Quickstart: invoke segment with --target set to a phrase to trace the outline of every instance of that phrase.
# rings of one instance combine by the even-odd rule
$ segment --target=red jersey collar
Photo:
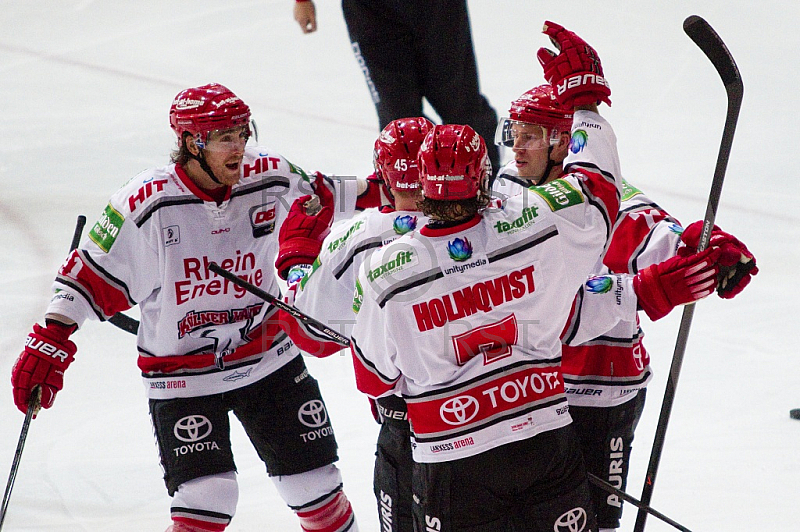
[[[183,184],[196,196],[204,201],[217,202],[217,199],[212,196],[196,185],[196,184],[186,173],[182,166],[176,163],[175,168],[176,174]],[[220,201],[225,201],[230,198],[231,188],[226,186],[224,198]]]
[[[452,226],[437,228],[431,227],[428,225],[423,226],[419,231],[420,234],[427,237],[437,237],[448,236],[471,228],[475,226],[480,222],[482,218],[480,214],[475,214],[472,218],[462,223]]]

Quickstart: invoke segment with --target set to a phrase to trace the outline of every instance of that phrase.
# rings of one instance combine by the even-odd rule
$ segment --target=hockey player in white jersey
[[[378,209],[370,209],[333,229],[320,245],[321,253],[309,268],[300,259],[283,261],[295,267],[283,273],[290,283],[290,295],[295,290],[294,305],[301,311],[348,335],[356,318],[352,308],[357,275],[361,265],[374,251],[425,224],[427,219],[418,209],[417,204],[421,197],[418,178],[417,154],[421,143],[433,124],[423,117],[395,119],[385,127],[374,143],[375,175],[387,184],[394,200],[394,207],[385,206]],[[391,395],[372,402],[373,411],[381,426],[377,446],[373,484],[382,532],[409,532],[413,531],[411,482],[412,464],[409,429],[405,404],[399,396]],[[279,238],[281,245],[280,257],[293,255],[300,248],[313,245],[317,214],[306,213],[304,209],[292,209],[288,223],[307,228],[305,233],[282,231]],[[340,345],[320,343],[321,338],[309,327],[290,331],[293,340],[305,351],[322,356],[341,349]],[[287,323],[296,323],[287,317]]]
[[[568,90],[565,99],[576,106],[572,149],[563,178],[507,199],[502,209],[480,209],[486,203],[483,141],[467,126],[437,126],[427,137],[419,153],[424,201],[421,208],[431,219],[422,229],[375,252],[360,270],[354,305],[359,311],[351,342],[358,388],[374,398],[400,390],[407,403],[415,465],[414,475],[415,519],[419,530],[596,530],[581,452],[572,432],[560,366],[560,338],[576,292],[599,259],[618,209],[620,181],[614,134],[609,124],[596,113],[595,101],[608,101],[608,89],[594,51],[576,35],[548,22],[545,31],[569,54],[554,55],[551,61],[561,66],[549,81],[558,85],[573,75],[584,81]],[[634,290],[671,299],[670,281],[687,278],[681,261],[638,277],[616,277],[620,290]],[[689,270],[703,270],[702,286],[685,288],[707,296],[715,287],[719,249],[709,249],[694,256]]]
[[[603,174],[579,168],[542,194],[527,192],[508,200],[503,209],[479,211],[485,197],[481,192],[485,180],[483,140],[468,126],[436,126],[420,150],[425,213],[432,218],[424,228],[374,253],[359,272],[357,306],[361,305],[352,338],[358,389],[375,398],[399,390],[407,401],[415,466],[413,478],[417,527],[436,523],[436,530],[510,530],[523,525],[541,530],[550,529],[570,511],[581,515],[587,530],[594,530],[587,483],[578,447],[568,426],[570,421],[559,368],[559,337],[577,290],[601,251],[618,203],[613,133],[607,123],[592,111],[580,111],[581,121],[603,128],[592,132],[585,154],[592,164],[602,159]],[[524,231],[513,228],[520,218]]]
[[[424,197],[423,210],[431,219],[425,227],[379,250],[361,267],[356,302],[359,312],[351,338],[358,389],[375,398],[400,390],[408,405],[414,463],[415,519],[420,530],[550,530],[569,515],[578,516],[585,530],[596,530],[579,448],[569,428],[570,420],[560,372],[560,336],[576,293],[602,251],[619,205],[619,173],[614,134],[609,124],[596,113],[595,103],[584,103],[575,116],[587,133],[583,149],[574,154],[568,175],[546,187],[509,198],[502,209],[482,209],[487,203],[484,141],[468,126],[436,126],[420,149],[420,169]],[[578,94],[593,102],[606,98],[602,89],[587,85]]]
[[[495,178],[491,184],[492,195],[499,198],[508,198],[533,185],[540,185],[558,178],[562,175],[564,160],[567,156],[570,144],[573,118],[573,109],[568,109],[559,104],[550,85],[544,84],[531,89],[512,102],[509,111],[509,116],[500,119],[495,136],[495,143],[512,149],[514,159],[499,169]]]
[[[208,270],[212,261],[277,297],[281,294],[272,269],[278,249],[277,234],[295,197],[315,193],[332,205],[334,196],[349,198],[349,205],[339,205],[337,212],[354,211],[355,188],[348,195],[336,184],[331,191],[320,173],[314,179],[269,148],[246,145],[250,132],[250,109],[241,99],[219,83],[183,90],[173,100],[169,121],[179,140],[170,165],[142,172],[114,194],[83,246],[71,253],[59,271],[43,326],[36,324],[12,372],[15,404],[24,412],[32,392],[39,389],[42,407],[50,408],[77,349],[69,337],[87,318],[104,320],[138,303],[142,317],[137,342],[141,369],[171,505],[172,531],[224,531],[234,515],[238,497],[236,469],[231,448],[228,413],[232,410],[245,429],[282,498],[296,512],[302,531],[356,531],[352,509],[343,491],[333,431],[315,379],[309,375],[300,353],[275,321],[276,308]]]
[[[642,344],[643,334],[638,326],[632,335],[613,329],[587,343],[577,346],[565,344],[563,348],[562,369],[570,411],[586,463],[587,471],[621,489],[625,489],[634,432],[644,406],[646,387],[652,375],[649,363],[649,355]],[[499,171],[491,192],[497,197],[511,196],[530,186],[548,183],[563,176],[563,163],[568,153],[572,111],[558,102],[550,85],[546,84],[527,91],[511,104],[508,117],[499,121],[495,141],[513,149],[514,159]],[[589,293],[609,289],[611,284],[604,274],[635,274],[649,266],[665,261],[677,254],[683,229],[675,219],[638,189],[624,181],[620,209],[607,250],[595,271],[598,276],[585,286]],[[623,504],[618,496],[592,485],[593,500],[601,532],[618,528]],[[656,308],[645,299],[639,304],[654,321],[673,309],[672,305]],[[571,322],[571,327],[594,317],[576,315]],[[569,327],[564,337],[569,342],[574,333]],[[745,284],[757,269],[742,278]],[[732,283],[721,294],[734,288]],[[742,246],[742,256],[749,252]],[[723,234],[718,228],[714,234]]]

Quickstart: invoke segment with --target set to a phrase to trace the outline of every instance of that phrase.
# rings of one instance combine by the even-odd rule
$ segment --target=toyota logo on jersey
[[[440,408],[440,415],[442,420],[449,425],[461,425],[470,421],[476,417],[479,411],[479,403],[474,397],[468,396],[460,396],[449,400],[442,404]]]
[[[324,426],[328,422],[327,413],[324,405],[321,400],[312,400],[303,404],[298,411],[298,420],[304,425],[311,428],[316,428]]]
[[[182,418],[175,423],[173,430],[175,436],[178,440],[189,443],[196,442],[205,438],[212,432],[212,424],[205,416],[199,415],[191,415]]]

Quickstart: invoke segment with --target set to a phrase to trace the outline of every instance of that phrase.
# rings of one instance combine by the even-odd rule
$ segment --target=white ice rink
[[[681,30],[685,16],[700,14],[718,30],[739,64],[745,86],[744,101],[717,218],[718,225],[740,237],[756,255],[761,272],[742,295],[731,302],[712,297],[697,306],[652,505],[696,532],[797,531],[800,502],[800,421],[789,420],[788,409],[800,406],[800,357],[796,348],[800,217],[797,211],[800,160],[795,140],[800,69],[800,4],[795,0],[755,2],[750,0],[597,1],[469,0],[482,89],[502,116],[512,99],[544,81],[534,51],[549,42],[539,31],[546,18],[576,31],[597,49],[612,88],[613,108],[601,108],[617,131],[624,175],[686,224],[703,216],[719,145],[726,107],[724,88],[710,63]],[[172,98],[180,89],[217,81],[229,87],[250,105],[260,128],[260,141],[308,170],[363,176],[369,172],[378,123],[363,76],[352,54],[338,1],[317,0],[319,32],[304,36],[292,18],[293,0],[105,0],[0,0],[0,365],[0,477],[5,485],[23,419],[11,400],[10,370],[34,321],[42,319],[54,273],[66,254],[78,213],[95,222],[113,191],[143,168],[166,164],[174,139],[166,118]],[[90,322],[73,337],[79,349],[54,407],[33,420],[3,531],[163,531],[169,524],[169,499],[164,488],[136,361],[135,338],[109,325]],[[371,488],[373,453],[377,430],[364,397],[356,391],[349,356],[306,361],[320,382],[336,429],[346,490],[364,531],[379,530]],[[280,500],[243,431],[233,424],[241,497],[230,531],[296,531],[298,521]],[[657,323],[644,323],[656,373],[635,444],[628,492],[639,497],[679,322],[680,311]],[[621,530],[632,531],[636,511],[628,505]],[[673,530],[650,517],[647,531]]]

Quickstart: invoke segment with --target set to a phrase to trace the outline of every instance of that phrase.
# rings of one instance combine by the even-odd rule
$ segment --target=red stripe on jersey
[[[650,358],[640,340],[635,345],[629,346],[587,345],[575,346],[562,345],[562,373],[566,375],[593,376],[627,378],[641,376],[650,363]]]
[[[90,299],[89,303],[95,308],[99,309],[107,318],[121,311],[128,310],[131,306],[125,293],[107,282],[105,278],[97,274],[83,259],[79,250],[73,250],[64,264],[59,271],[58,275],[78,284],[81,286]]]
[[[609,268],[612,273],[637,273],[630,270],[629,263],[632,257],[641,249],[644,242],[656,224],[668,218],[667,213],[653,208],[649,208],[631,212],[627,212],[615,228],[606,254],[603,259],[603,263]]]
[[[215,367],[215,353],[201,353],[192,355],[156,356],[139,356],[137,364],[140,369],[144,374],[163,373],[171,373],[186,369],[197,370]],[[281,332],[281,328],[277,320],[267,320],[257,329],[250,334],[251,341],[238,347],[231,353],[224,356],[224,362],[228,364],[251,357],[268,350],[274,342],[275,337]]]
[[[434,434],[474,425],[508,411],[565,393],[564,384],[557,365],[548,367],[528,367],[463,390],[458,390],[443,397],[428,400],[422,399],[406,398],[409,419],[416,435]]]
[[[372,397],[378,397],[393,389],[396,383],[399,378],[392,381],[386,381],[371,368],[364,363],[361,356],[358,352],[354,342],[351,342],[351,350],[355,372],[356,385],[358,390]]]
[[[609,223],[613,224],[619,211],[620,203],[620,194],[614,181],[600,173],[576,165],[570,167],[569,172],[577,177],[582,181],[587,193],[601,202],[605,208],[608,216]]]

